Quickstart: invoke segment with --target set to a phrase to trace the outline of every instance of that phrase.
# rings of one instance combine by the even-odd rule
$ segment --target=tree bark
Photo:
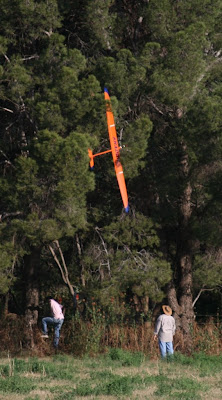
[[[181,307],[181,325],[183,336],[185,346],[188,353],[192,352],[192,344],[191,327],[194,321],[194,312],[192,302],[193,304],[192,291],[192,266],[191,249],[187,249],[185,245],[184,253],[180,255],[179,260],[180,275],[179,292],[179,303]]]
[[[191,326],[194,321],[194,316],[192,292],[192,244],[190,236],[190,219],[192,212],[191,200],[192,188],[188,178],[189,171],[189,167],[187,149],[186,145],[182,142],[181,147],[182,152],[181,163],[181,178],[186,180],[187,182],[180,200],[179,211],[179,225],[177,239],[177,251],[175,264],[174,279],[168,286],[168,298],[169,304],[174,311],[174,315],[177,325],[183,336],[183,341],[185,349],[189,354],[192,350],[192,345]]]
[[[25,348],[33,349],[35,345],[34,340],[34,334],[33,329],[37,324],[38,320],[39,300],[39,279],[38,281],[40,260],[41,248],[31,248],[31,251],[29,255],[24,257],[24,261],[25,265],[24,269],[25,291],[25,321],[24,344]]]
[[[190,219],[192,212],[191,202],[192,188],[190,182],[188,182],[184,190],[181,206],[180,246],[180,249],[178,253],[179,257],[179,273],[180,277],[179,288],[179,303],[182,309],[182,317],[181,315],[182,328],[184,336],[184,342],[187,348],[187,351],[190,352],[192,348],[191,326],[194,320],[193,302],[192,293],[192,246],[190,236],[190,230],[189,225]],[[186,152],[186,147],[184,144],[183,149],[185,154],[182,160],[182,171],[186,177],[189,171],[188,162],[188,156]]]
[[[149,308],[149,296],[145,295],[146,296],[142,297],[141,302],[144,315],[144,316],[148,316]],[[150,321],[147,321],[145,317],[145,321],[144,323],[145,327],[149,327],[150,325]]]
[[[76,243],[78,252],[80,267],[81,265],[81,279],[82,287],[85,287],[86,286],[85,271],[84,266],[81,260],[82,254],[82,249],[80,241],[78,234],[76,234]]]
[[[171,307],[173,311],[177,329],[181,329],[181,319],[182,309],[178,302],[177,295],[177,294],[173,280],[168,284],[167,293],[169,306]]]

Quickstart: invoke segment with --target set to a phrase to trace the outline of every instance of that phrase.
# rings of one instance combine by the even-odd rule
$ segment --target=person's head
[[[51,296],[47,296],[46,299],[48,302],[54,298]]]
[[[172,314],[172,310],[168,305],[164,305],[163,304],[162,309],[165,315],[171,316]]]

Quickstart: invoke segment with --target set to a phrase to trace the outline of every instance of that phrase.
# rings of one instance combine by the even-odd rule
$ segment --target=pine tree
[[[39,268],[42,248],[53,240],[74,235],[76,230],[86,225],[86,193],[93,188],[93,176],[88,173],[88,161],[87,150],[91,140],[89,135],[93,122],[88,117],[95,104],[99,104],[101,96],[99,84],[94,77],[79,77],[86,65],[84,57],[78,50],[68,50],[64,43],[64,38],[57,32],[61,24],[56,1],[50,1],[46,4],[33,2],[17,1],[10,5],[2,1],[1,27],[2,43],[1,93],[0,98],[2,119],[0,144],[1,148],[1,213],[3,222],[1,229],[3,250],[1,257],[1,266],[4,261],[3,274],[19,265],[19,261],[23,256],[25,284],[27,335],[26,345],[33,347],[32,325],[37,323],[40,279]],[[2,289],[5,293],[12,280],[8,273],[8,281],[2,282]],[[6,261],[5,252],[11,246],[10,252]],[[89,93],[87,100],[84,93]]]
[[[190,324],[194,320],[193,295],[197,296],[204,284],[201,273],[212,288],[218,273],[218,256],[220,252],[221,208],[220,195],[221,165],[221,2],[190,0],[185,2],[169,0],[111,1],[58,2],[54,0],[40,1],[13,0],[10,4],[5,0],[0,0],[0,86],[1,133],[0,138],[1,181],[0,186],[1,208],[1,290],[4,294],[13,283],[15,268],[20,276],[19,266],[23,265],[26,276],[26,308],[27,321],[37,321],[36,306],[39,294],[38,275],[39,267],[45,260],[41,256],[43,248],[57,238],[61,240],[71,264],[75,264],[75,278],[89,289],[93,275],[101,280],[106,291],[112,279],[114,293],[129,286],[134,294],[160,301],[163,295],[163,286],[172,274],[172,279],[167,288],[168,301],[174,310],[178,325],[184,334],[186,344],[191,348]],[[95,175],[88,172],[87,148],[106,150],[109,146],[104,106],[103,91],[105,85],[109,88],[119,140],[123,147],[121,154],[131,207],[135,215],[121,220],[122,205],[110,155],[96,159]],[[110,273],[106,282],[107,270],[96,273],[105,253],[104,243],[109,256]],[[216,274],[206,273],[206,262],[210,255],[216,260],[212,267]],[[160,242],[157,247],[148,240],[152,226],[159,226],[153,237]],[[158,282],[158,291],[153,285],[159,270],[163,271],[163,280]],[[101,257],[95,262],[90,251],[96,248],[101,250]],[[141,242],[141,234],[148,237],[146,243]],[[120,286],[119,276],[123,278]]]

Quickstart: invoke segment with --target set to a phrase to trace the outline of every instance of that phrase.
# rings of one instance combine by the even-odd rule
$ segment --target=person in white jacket
[[[164,358],[168,355],[172,355],[174,353],[173,344],[173,337],[175,333],[176,327],[175,320],[172,315],[172,309],[168,306],[163,304],[162,308],[164,313],[160,315],[157,320],[155,325],[154,336],[154,340],[158,340],[161,357]]]

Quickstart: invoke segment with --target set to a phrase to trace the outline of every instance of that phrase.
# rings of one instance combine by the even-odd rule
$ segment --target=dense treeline
[[[135,310],[133,316],[147,319],[155,306],[164,300],[173,308],[176,320],[187,346],[191,346],[190,327],[195,319],[195,307],[203,313],[215,313],[221,307],[222,263],[221,249],[222,209],[221,195],[222,113],[222,36],[221,29],[222,5],[220,1],[200,0],[175,1],[171,0],[129,1],[122,0],[68,1],[0,0],[0,169],[0,223],[1,236],[0,251],[0,290],[2,297],[2,313],[9,311],[24,315],[28,329],[26,342],[33,347],[33,326],[37,325],[42,312],[41,305],[46,295],[62,296],[71,311],[73,292],[79,290],[80,301],[94,297],[105,311],[109,309],[111,300],[115,302],[117,313],[122,300]],[[109,147],[103,95],[104,85],[109,89],[122,151],[121,156],[129,194],[130,214],[124,213],[110,155],[96,159],[95,173],[89,173],[87,147],[103,152]]]

